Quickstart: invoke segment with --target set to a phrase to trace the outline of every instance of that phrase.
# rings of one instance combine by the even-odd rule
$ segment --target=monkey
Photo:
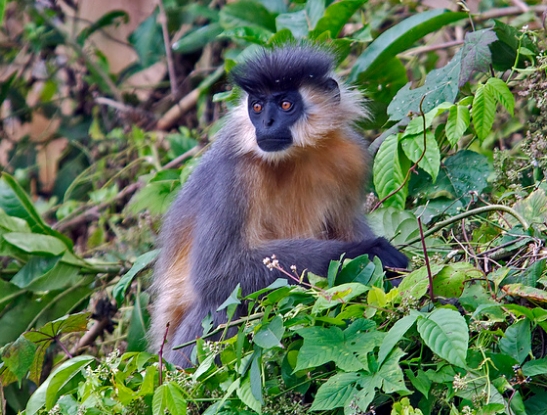
[[[161,249],[155,268],[152,288],[155,298],[149,335],[151,349],[157,353],[163,342],[166,324],[170,322],[169,346],[175,346],[194,340],[202,335],[202,320],[210,313],[216,326],[227,321],[226,313],[216,311],[239,283],[243,296],[264,288],[279,278],[287,278],[280,270],[267,268],[262,261],[274,254],[285,271],[292,266],[324,276],[331,260],[339,260],[343,254],[349,259],[366,254],[379,257],[384,266],[398,268],[407,267],[407,258],[386,240],[373,235],[361,211],[366,179],[371,163],[364,141],[356,129],[356,122],[367,115],[360,92],[344,85],[334,73],[334,54],[326,48],[307,44],[292,44],[261,51],[232,70],[231,77],[242,92],[241,102],[231,111],[213,143],[187,181],[166,214],[159,238]],[[167,346],[163,356],[169,361],[183,367],[189,367],[191,346],[176,351]],[[242,305],[238,315],[245,311]]]

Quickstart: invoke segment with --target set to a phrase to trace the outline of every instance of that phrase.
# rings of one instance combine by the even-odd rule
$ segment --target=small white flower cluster
[[[266,267],[271,271],[274,269],[279,268],[279,261],[274,254],[270,257],[267,257],[263,259],[263,262]]]

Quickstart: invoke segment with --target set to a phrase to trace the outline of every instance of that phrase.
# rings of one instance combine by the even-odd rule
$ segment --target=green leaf
[[[425,295],[428,290],[429,282],[427,267],[423,266],[407,275],[398,287],[401,297],[412,300],[413,299],[419,299]],[[433,277],[443,269],[443,265],[435,264],[431,264],[431,272]]]
[[[276,24],[277,30],[281,30],[285,29],[289,29],[295,38],[303,38],[307,36],[309,31],[308,24],[307,16],[305,10],[300,10],[302,11],[281,14],[276,17]]]
[[[261,327],[259,331],[255,334],[254,339],[254,343],[264,349],[268,349],[276,347],[282,347],[281,340],[285,331],[281,317],[276,316],[269,322]]]
[[[5,10],[5,7],[8,0],[0,0],[0,24],[4,23],[3,22]],[[1,100],[0,102],[1,104]]]
[[[168,383],[161,385],[155,390],[152,402],[152,411],[154,415],[164,415],[167,409],[171,415],[186,415],[186,402],[181,387],[174,382],[168,382]]]
[[[227,4],[220,10],[220,23],[224,29],[232,29],[238,27],[251,27],[258,26],[266,29],[273,33],[276,31],[275,15],[267,10],[262,4],[249,0],[244,0]]]
[[[530,322],[525,318],[518,321],[512,325],[506,330],[505,335],[499,342],[500,351],[514,358],[521,365],[531,352],[531,339]]]
[[[28,262],[18,273],[15,277],[22,278],[18,282],[26,284],[24,289],[37,293],[57,290],[70,287],[81,282],[81,277],[79,274],[80,268],[63,262],[63,260],[57,261],[52,269],[48,270],[43,273],[40,272],[40,268],[27,268],[29,264],[33,264],[40,261],[36,257],[32,257]]]
[[[412,384],[415,388],[427,398],[432,385],[431,381],[423,370],[418,370],[417,376],[409,369],[405,369],[405,373]]]
[[[310,34],[310,38],[315,38],[323,33],[328,31],[332,39],[337,38],[341,30],[353,15],[367,0],[341,0],[334,3],[327,7],[323,16],[317,23],[314,29]]]
[[[358,58],[353,67],[349,77],[349,82],[354,84],[357,80],[363,81],[374,72],[380,72],[385,70],[385,63],[398,54],[413,46],[415,42],[429,33],[433,32],[448,24],[468,17],[466,13],[457,13],[451,12],[441,9],[435,9],[413,15],[387,30],[372,42]]]
[[[248,42],[257,44],[263,46],[265,46],[271,38],[273,34],[269,31],[265,29],[258,27],[240,27],[236,28],[222,32],[219,36],[234,39],[239,39],[244,40]],[[234,90],[231,90],[230,93],[234,93]]]
[[[58,256],[65,252],[67,248],[63,241],[53,236],[47,235],[13,232],[4,234],[3,237],[8,243],[28,253],[50,256]]]
[[[136,259],[131,268],[128,272],[123,275],[114,288],[112,293],[117,303],[118,307],[123,303],[124,297],[127,290],[134,278],[139,272],[148,267],[150,263],[154,261],[159,253],[158,248],[141,255]]]
[[[444,102],[454,103],[459,91],[458,86],[458,80],[460,75],[461,65],[461,50],[456,53],[449,63],[442,68],[433,70],[426,76],[423,86],[410,90],[411,82],[401,88],[388,107],[388,113],[390,120],[397,121],[402,119],[410,113],[420,114],[420,105],[421,101],[424,114],[440,104]]]
[[[87,356],[83,355],[71,359],[63,363],[53,371],[50,375],[38,388],[31,396],[26,406],[25,415],[35,415],[40,409],[44,408],[48,411],[54,406],[58,398],[58,394],[61,388],[69,382],[74,376],[78,375],[83,367],[85,367],[96,359],[92,356]]]
[[[90,25],[82,30],[77,36],[76,41],[80,46],[83,46],[86,40],[94,33],[99,30],[112,25],[117,25],[121,23],[126,24],[129,22],[129,16],[127,12],[123,10],[114,10],[105,14],[95,21]]]
[[[154,64],[164,58],[165,54],[165,49],[161,27],[157,22],[158,11],[156,10],[138,26],[130,35],[128,39],[138,55],[141,68],[146,68]]]
[[[535,57],[539,53],[537,45],[526,35],[521,33],[518,28],[512,26],[504,23],[498,20],[494,20],[494,30],[499,40],[489,45],[492,52],[493,67],[497,70],[504,71],[512,68],[517,58],[517,53],[518,49],[523,47],[532,51]],[[523,68],[532,60],[524,54],[520,54],[516,67]]]
[[[149,294],[145,292],[141,292],[138,296],[136,296],[127,332],[127,351],[147,351],[147,328],[149,325],[149,318],[147,308],[149,301]]]
[[[425,155],[417,165],[432,177],[433,182],[435,182],[439,173],[441,156],[439,148],[433,132],[427,130],[424,150],[424,137],[423,133],[414,135],[404,135],[401,141],[401,146],[405,154],[411,162],[416,163],[425,151]]]
[[[396,345],[403,337],[409,329],[413,326],[419,316],[417,315],[409,315],[402,318],[396,322],[393,326],[388,332],[383,341],[380,347],[378,354],[378,365],[382,365],[387,356],[389,355]]]
[[[223,33],[223,29],[220,23],[211,23],[201,27],[186,34],[180,39],[173,44],[172,48],[174,52],[185,54],[194,52],[199,50],[206,46],[209,43],[215,40],[221,34],[228,37],[237,37],[235,33]]]
[[[393,135],[386,138],[380,147],[373,164],[373,178],[374,186],[379,198],[382,199],[400,187],[404,183],[405,173],[399,157],[398,136]],[[402,210],[404,208],[408,191],[408,185],[405,185],[396,193],[384,202],[384,206],[392,206]]]
[[[328,289],[323,293],[319,297],[315,303],[312,310],[312,314],[317,314],[325,310],[339,305],[343,302],[347,302],[367,291],[369,288],[359,283],[346,283]]]
[[[485,156],[468,150],[460,151],[454,155],[447,158],[444,162],[445,183],[450,192],[457,198],[467,203],[471,200],[470,192],[474,191],[480,194],[488,187],[488,178],[492,170],[491,164]],[[437,185],[442,187],[443,184],[439,176]]]
[[[318,22],[323,16],[325,12],[325,0],[308,0],[306,2],[305,9],[307,17],[309,21],[310,28],[315,28]]]
[[[538,393],[525,401],[525,406],[526,410],[526,414],[541,415],[547,415],[547,395],[543,391]]]
[[[450,363],[457,366],[464,368],[466,367],[466,357],[468,348],[469,336],[467,323],[460,313],[451,309],[441,308],[433,311],[426,317],[419,318],[417,322],[417,329],[427,346],[436,354]]]
[[[338,367],[347,372],[354,372],[361,369],[368,369],[367,354],[373,351],[382,341],[384,334],[376,331],[366,332],[359,331],[354,331],[353,325],[344,331],[337,327],[321,328],[323,327],[311,327],[298,330],[297,333],[304,338],[304,343],[298,355],[297,364],[294,370],[296,372],[301,370],[320,366],[330,361],[334,361]]]
[[[261,351],[255,350],[251,362],[249,373],[249,377],[251,388],[251,392],[254,398],[263,405],[262,388],[262,377],[260,367]]]
[[[526,362],[522,367],[523,375],[528,376],[547,375],[547,358],[540,358],[542,359],[537,359]]]
[[[11,283],[21,288],[25,288],[36,279],[45,274],[52,269],[58,264],[61,257],[60,256],[46,257],[32,256],[29,260],[17,273],[11,280]]]
[[[8,215],[23,219],[27,222],[33,232],[43,234],[54,236],[62,240],[71,250],[73,245],[71,239],[47,226],[33,205],[32,202],[24,190],[13,177],[3,171],[0,180],[0,208],[4,210]]]
[[[154,215],[160,215],[165,213],[171,204],[176,195],[181,183],[180,180],[163,180],[161,181],[151,182],[137,192],[131,199],[128,208],[130,212],[137,213],[145,210]]]
[[[433,279],[433,290],[435,295],[447,298],[459,298],[463,291],[465,281],[470,280],[474,278],[479,279],[484,277],[483,273],[468,263],[464,262],[458,262],[445,266]]]
[[[242,382],[240,386],[236,391],[236,393],[240,400],[251,409],[260,414],[261,413],[262,405],[254,396],[251,389],[251,384],[250,377],[246,376]]]
[[[1,357],[6,366],[17,378],[20,384],[32,364],[37,346],[21,335],[16,341],[6,346],[2,351]]]
[[[497,40],[496,34],[490,29],[485,29],[466,33],[464,43],[462,50],[462,66],[458,86],[463,87],[471,78],[475,71],[484,72],[488,72],[488,71],[492,62],[492,56],[488,45]]]
[[[490,91],[494,97],[496,101],[502,105],[510,114],[512,116],[514,115],[514,111],[515,101],[514,97],[506,83],[502,80],[498,78],[492,77],[487,81],[486,86]]]
[[[472,110],[473,123],[478,137],[482,142],[490,133],[494,122],[496,107],[495,99],[492,90],[484,85],[479,85],[473,101]]]
[[[451,146],[455,147],[469,126],[470,124],[470,114],[469,110],[467,106],[459,105],[455,105],[450,108],[448,117],[446,125],[446,136]]]
[[[0,230],[4,229],[9,232],[13,232],[30,233],[30,229],[26,221],[22,219],[7,215],[0,207]]]
[[[310,411],[329,410],[339,407],[343,407],[349,399],[351,399],[356,390],[355,384],[360,380],[363,374],[359,372],[355,373],[339,373],[329,378],[319,389],[311,406]]]
[[[396,393],[400,394],[409,392],[405,385],[403,372],[399,361],[406,353],[396,347],[389,355],[378,371],[375,377],[381,379],[382,389],[386,394]]]

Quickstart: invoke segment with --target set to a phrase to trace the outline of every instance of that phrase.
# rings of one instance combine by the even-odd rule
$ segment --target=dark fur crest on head
[[[310,85],[323,87],[328,85],[330,75],[333,68],[333,55],[327,50],[311,45],[289,45],[268,50],[264,50],[244,63],[236,66],[232,72],[232,77],[235,83],[248,93],[261,93],[266,94],[291,90],[298,90],[301,86]]]

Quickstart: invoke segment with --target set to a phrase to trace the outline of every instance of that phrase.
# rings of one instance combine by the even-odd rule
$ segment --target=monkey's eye
[[[255,103],[254,103],[252,108],[255,113],[259,113],[261,112],[263,108],[261,104],[257,102]]]
[[[292,102],[286,100],[281,102],[281,108],[285,111],[287,111],[291,109],[293,105]]]

